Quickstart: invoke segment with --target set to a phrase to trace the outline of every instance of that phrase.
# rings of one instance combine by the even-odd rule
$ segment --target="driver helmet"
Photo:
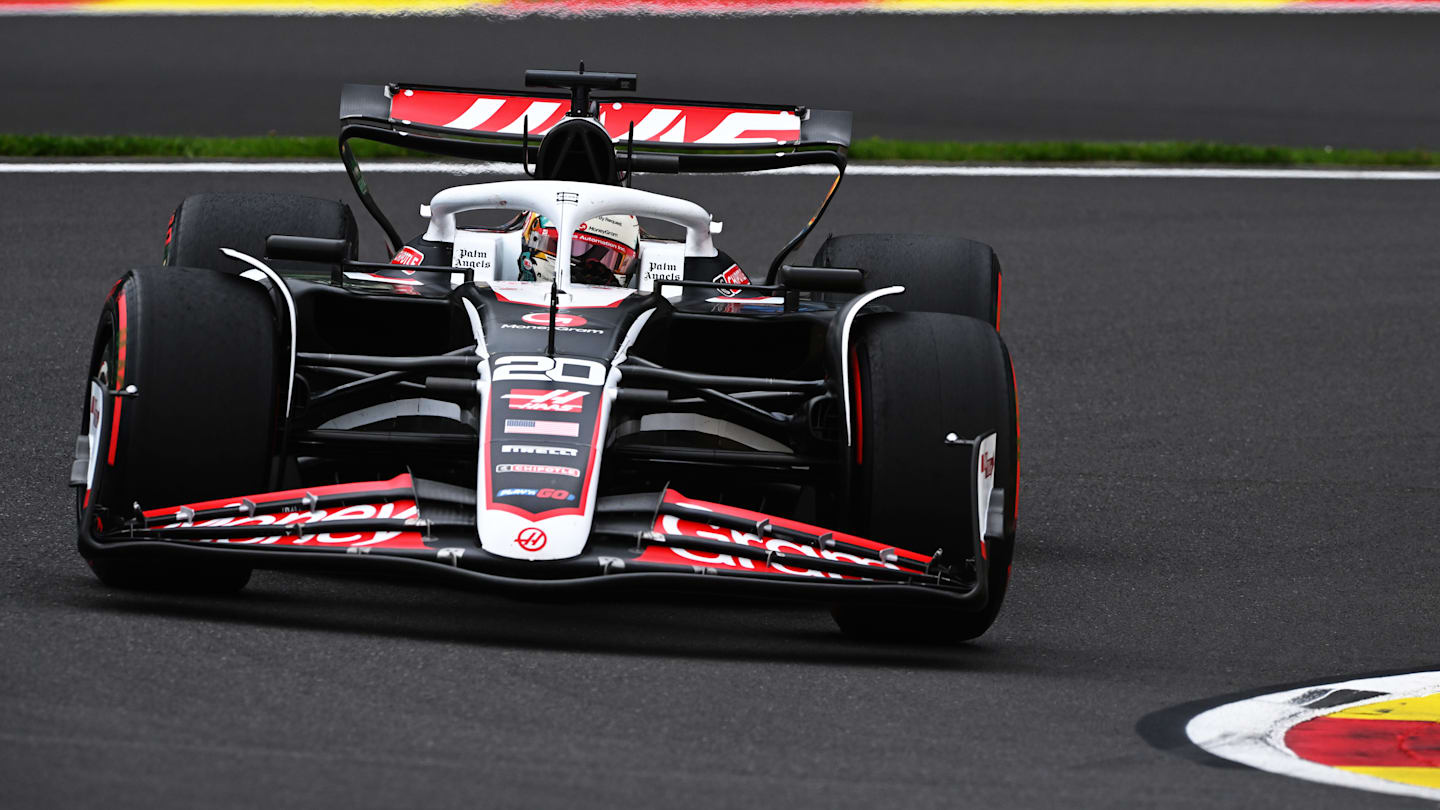
[[[636,262],[640,233],[638,221],[634,215],[605,215],[586,221],[575,230],[571,248],[571,278],[574,283],[610,286],[628,286]],[[556,256],[558,252],[558,230],[552,220],[530,211],[526,216],[523,229],[519,265],[519,280],[548,282],[554,279]]]

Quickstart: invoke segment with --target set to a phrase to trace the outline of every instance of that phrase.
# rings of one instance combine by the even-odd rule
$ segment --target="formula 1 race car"
[[[527,71],[525,93],[410,85],[346,85],[338,147],[357,195],[388,238],[391,262],[360,261],[356,220],[346,204],[295,195],[219,193],[189,196],[172,214],[161,266],[128,270],[108,293],[96,332],[71,481],[77,492],[79,551],[107,586],[223,593],[244,587],[253,568],[391,571],[458,581],[514,595],[574,597],[643,590],[805,600],[829,606],[843,631],[863,638],[953,640],[979,637],[995,619],[1008,583],[1016,529],[1018,442],[1013,367],[999,333],[1001,269],[990,246],[955,236],[832,235],[807,266],[787,261],[821,216],[845,173],[851,114],[811,108],[633,99],[634,74],[577,71]],[[757,171],[818,164],[833,166],[837,178],[815,214],[754,281],[714,243],[721,225],[698,204],[632,188],[636,174]],[[421,208],[429,227],[405,241],[374,200],[350,145],[357,137],[453,158],[516,163],[531,179],[447,187]],[[509,212],[508,225],[464,228],[456,218],[471,211]],[[633,230],[628,222],[666,222],[683,240]]]

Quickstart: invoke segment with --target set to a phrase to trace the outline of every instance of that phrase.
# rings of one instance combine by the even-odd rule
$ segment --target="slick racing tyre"
[[[81,443],[89,445],[88,468],[78,490],[79,532],[114,529],[134,515],[134,504],[150,509],[267,491],[283,390],[278,380],[277,333],[273,303],[263,285],[232,275],[197,267],[180,274],[162,267],[133,270],[114,287],[102,311],[92,354]],[[249,567],[187,557],[102,554],[89,559],[94,573],[107,585],[124,588],[231,592],[244,586],[250,575]]]
[[[842,630],[851,635],[886,640],[960,641],[981,636],[995,620],[1005,594],[1014,547],[1018,478],[1018,440],[1013,375],[1008,350],[990,324],[973,318],[929,312],[865,314],[857,321],[850,365],[859,376],[851,394],[856,440],[848,450],[853,528],[860,536],[930,555],[939,549],[952,566],[975,556],[970,533],[961,529],[974,519],[963,489],[969,483],[970,445],[946,443],[948,433],[967,440],[992,431],[996,434],[995,487],[1004,490],[1004,537],[987,543],[989,601],[981,611],[849,605],[836,606],[833,613]]]
[[[868,291],[898,285],[906,287],[904,295],[885,298],[885,305],[895,311],[932,311],[977,318],[999,329],[1001,296],[1001,265],[990,245],[960,237],[902,234],[858,234],[830,236],[815,255],[815,266],[857,268],[864,272],[864,289]]]
[[[264,259],[266,238],[276,234],[345,239],[351,242],[351,259],[355,258],[358,243],[356,222],[348,206],[340,202],[284,193],[205,193],[188,196],[174,211],[167,228],[163,263],[172,266],[230,271],[237,267],[237,262],[219,252],[221,247],[228,247],[259,259]],[[289,263],[270,263],[277,269],[292,269]],[[310,269],[323,273],[323,268],[310,264]]]

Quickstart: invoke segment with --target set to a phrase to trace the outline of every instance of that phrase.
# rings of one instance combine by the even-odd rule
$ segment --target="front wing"
[[[605,497],[598,500],[590,542],[582,555],[568,559],[536,561],[503,558],[482,550],[475,532],[475,497],[472,490],[404,475],[388,480],[291,490],[146,511],[119,526],[92,523],[81,530],[81,553],[90,560],[111,555],[225,557],[257,568],[390,570],[425,575],[516,595],[579,596],[629,590],[708,591],[822,602],[945,606],[979,610],[987,603],[983,522],[975,527],[976,554],[968,560],[947,560],[786,519],[686,497],[674,491]],[[527,541],[539,547],[546,538],[537,530]]]

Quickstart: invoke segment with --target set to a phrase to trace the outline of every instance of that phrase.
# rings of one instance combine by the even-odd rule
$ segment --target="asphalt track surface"
[[[331,133],[341,83],[403,81],[501,88],[520,87],[523,68],[567,67],[584,58],[592,69],[636,71],[644,94],[662,97],[799,104],[855,110],[857,135],[950,140],[1213,140],[1262,144],[1440,149],[1440,14],[1212,15],[1170,14],[1069,16],[865,15],[739,18],[300,18],[210,17],[0,18],[0,131],[235,135]]]
[[[26,176],[0,177],[0,241],[4,242],[0,474],[0,807],[38,807],[1003,807],[1400,807],[1407,802],[1236,768],[1212,767],[1150,745],[1135,729],[1142,716],[1185,701],[1274,684],[1436,664],[1434,579],[1440,483],[1436,348],[1440,343],[1440,198],[1430,182],[855,178],[847,182],[822,229],[962,232],[994,243],[1006,265],[1004,329],[1019,374],[1023,489],[1014,583],[999,622],[980,642],[951,648],[857,644],[839,635],[822,609],[712,602],[542,605],[420,586],[260,572],[241,596],[217,599],[129,594],[101,586],[74,553],[68,470],[95,314],[121,268],[157,261],[169,207],[190,190],[288,190],[350,199],[341,176]],[[823,183],[818,177],[665,179],[647,188],[689,192],[727,221],[725,244],[753,266],[782,241]],[[412,205],[446,183],[432,176],[375,179],[383,198]]]

